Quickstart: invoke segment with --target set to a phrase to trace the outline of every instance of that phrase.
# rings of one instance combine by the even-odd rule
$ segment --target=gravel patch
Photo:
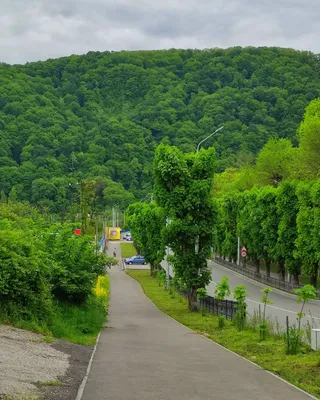
[[[18,400],[34,400],[38,399],[53,400],[73,400],[76,396],[77,391],[85,373],[93,348],[89,346],[76,345],[62,340],[56,340],[52,343],[47,343],[43,341],[43,336],[27,331],[4,325],[0,325],[0,399],[4,399],[6,395]],[[43,385],[36,385],[39,381]],[[56,384],[60,386],[50,386]]]

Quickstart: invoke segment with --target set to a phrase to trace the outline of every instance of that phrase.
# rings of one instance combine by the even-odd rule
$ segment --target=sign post
[[[241,256],[243,260],[244,265],[246,265],[246,262],[247,250],[245,246],[242,246],[241,250],[240,254],[241,252]]]

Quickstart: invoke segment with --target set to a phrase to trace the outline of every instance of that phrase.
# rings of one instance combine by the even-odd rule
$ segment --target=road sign
[[[247,255],[247,250],[245,246],[244,245],[241,249],[241,255],[242,257],[246,257]]]

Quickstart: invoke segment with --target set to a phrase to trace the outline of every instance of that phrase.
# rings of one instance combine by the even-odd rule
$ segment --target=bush
[[[74,304],[81,304],[86,301],[91,292],[98,275],[102,275],[105,271],[106,266],[113,263],[113,259],[100,252],[95,251],[95,247],[88,237],[74,235],[72,227],[68,226],[63,227],[57,224],[54,229],[47,233],[45,243],[47,252],[50,252],[55,265],[52,275],[52,290],[54,295],[58,300],[70,302]]]
[[[105,318],[107,296],[106,277],[100,277],[94,294],[93,289],[99,275],[104,275],[106,267],[111,265],[116,261],[97,251],[91,237],[76,236],[72,224],[51,224],[37,215],[35,210],[24,204],[18,207],[0,204],[0,322],[11,323],[19,327],[47,334],[51,331],[56,335],[80,343],[93,342]]]
[[[52,310],[52,304],[50,278],[50,267],[52,264],[46,254],[42,252],[37,245],[37,240],[21,230],[2,230],[0,233],[0,261],[1,265],[0,284],[0,300],[3,312],[11,318],[15,320],[22,318],[29,321],[35,314],[38,320],[46,319]]]

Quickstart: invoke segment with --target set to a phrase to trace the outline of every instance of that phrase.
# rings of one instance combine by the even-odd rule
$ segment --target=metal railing
[[[294,290],[302,287],[304,285],[289,282],[272,277],[268,277],[268,276],[264,274],[258,273],[249,268],[242,266],[236,264],[226,260],[224,260],[218,257],[215,257],[214,261],[226,267],[247,277],[272,287],[285,291],[289,293],[294,293]],[[317,291],[317,297],[320,298],[320,293]]]
[[[215,315],[223,315],[228,319],[232,319],[236,314],[238,310],[237,306],[237,302],[230,300],[218,300],[210,296],[209,295],[206,299],[202,300],[200,300],[200,306],[207,310],[211,313]]]
[[[218,300],[211,296],[207,296],[207,298],[200,301],[200,307],[205,309],[211,313],[215,315],[224,315],[228,319],[232,319],[236,314],[238,310],[236,301],[228,300]],[[188,290],[182,290],[176,287],[176,289],[183,297],[188,298],[189,293]],[[170,281],[172,278],[170,275],[169,277]]]

